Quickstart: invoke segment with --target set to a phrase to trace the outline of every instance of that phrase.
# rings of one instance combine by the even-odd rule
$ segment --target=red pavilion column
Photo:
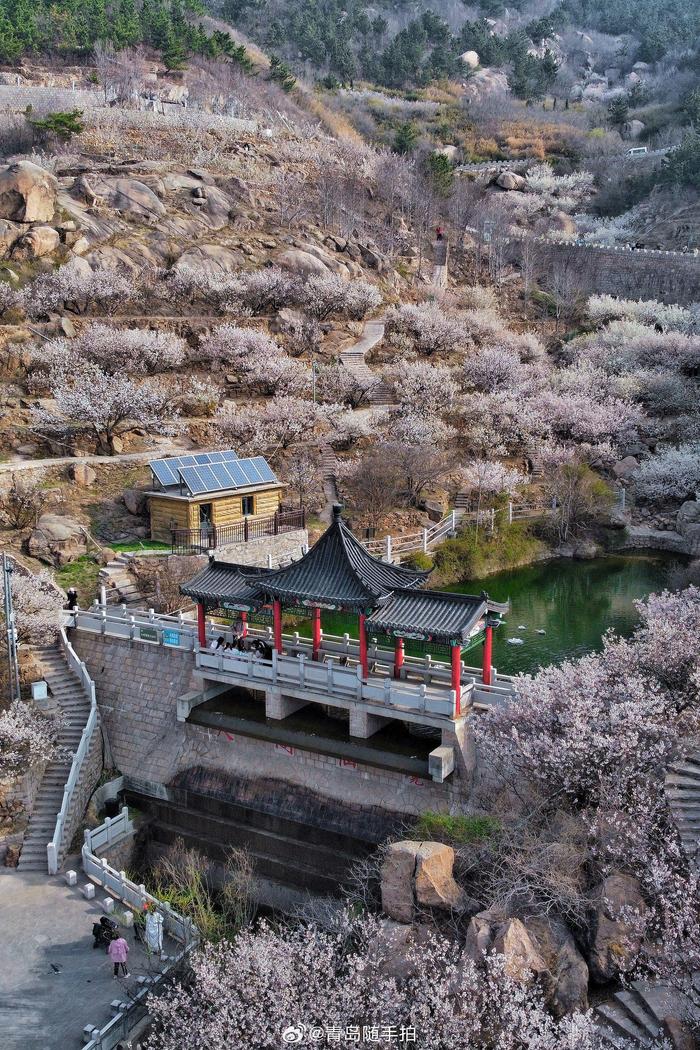
[[[312,659],[318,662],[321,645],[321,612],[320,608],[314,608],[312,618]]]
[[[241,612],[242,632],[241,637],[247,637],[248,633],[248,614],[245,610]]]
[[[282,620],[281,603],[278,599],[273,602],[273,621],[274,647],[279,655],[282,651]]]
[[[493,627],[487,624],[485,631],[485,636],[483,646],[482,680],[485,685],[491,685],[492,643]]]
[[[359,652],[360,664],[362,671],[362,677],[364,681],[368,678],[368,664],[367,643],[365,623],[366,617],[365,613],[360,613],[358,618],[359,632]]]
[[[394,670],[394,678],[399,679],[401,676],[401,671],[404,661],[404,640],[401,638],[396,638],[395,643]]]
[[[451,687],[455,694],[455,717],[461,716],[461,647],[459,643],[453,644],[451,650]]]
[[[197,603],[197,612],[198,638],[200,647],[206,648],[206,629],[205,608],[202,602]]]

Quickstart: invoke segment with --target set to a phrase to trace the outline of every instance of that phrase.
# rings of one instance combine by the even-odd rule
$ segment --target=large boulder
[[[82,487],[88,487],[94,484],[97,478],[96,471],[85,462],[79,462],[72,465],[70,472],[72,478],[76,484]]]
[[[421,843],[410,841],[402,841],[389,844],[381,869],[381,891],[382,909],[386,915],[398,922],[410,924],[413,918],[414,906],[413,881],[416,865],[416,853]]]
[[[11,255],[13,259],[22,260],[30,260],[50,255],[58,249],[60,242],[60,236],[57,230],[50,226],[34,226],[16,242],[12,248]]]
[[[52,513],[46,513],[41,515],[29,538],[28,549],[31,555],[56,566],[61,566],[79,557],[87,552],[87,543],[86,530],[75,520],[63,515]]]
[[[20,238],[24,232],[24,227],[6,220],[0,220],[0,257],[5,258],[12,247]]]
[[[147,498],[146,493],[142,490],[131,488],[126,488],[123,493],[123,499],[127,510],[133,515],[140,516],[145,514],[147,506]]]
[[[433,151],[436,156],[444,156],[451,164],[458,164],[461,156],[459,148],[454,145],[446,145]]]
[[[647,126],[641,121],[637,119],[633,119],[626,122],[622,125],[621,132],[623,138],[635,140],[639,138]]]
[[[629,455],[620,460],[613,465],[612,471],[617,479],[626,480],[639,470],[639,461],[633,456]]]
[[[182,253],[175,264],[173,269],[199,269],[209,273],[231,274],[239,270],[242,264],[242,257],[224,246],[212,244],[203,244],[191,248]]]
[[[613,979],[626,970],[634,960],[642,940],[643,928],[648,909],[643,899],[639,881],[632,876],[616,873],[607,877],[592,893],[588,932],[588,963],[591,976],[597,982],[604,983]]]
[[[94,192],[105,204],[132,220],[153,222],[166,214],[166,208],[155,192],[142,182],[136,179],[112,177],[91,178],[91,185]]]
[[[536,978],[553,1013],[558,1017],[570,1012],[587,1009],[588,968],[572,937],[564,925],[543,916],[529,917],[525,919],[508,918],[501,909],[494,907],[473,916],[468,927],[465,943],[465,952],[475,962],[481,962],[485,953],[493,951],[504,955],[506,972],[518,982],[528,983]]]
[[[27,161],[20,161],[0,169],[0,218],[18,222],[47,222],[51,220],[55,211],[58,185],[57,179],[45,169]]]
[[[435,842],[422,842],[416,854],[416,867],[414,883],[416,900],[419,905],[438,908],[445,910],[461,909],[465,903],[465,895],[453,878],[453,871],[455,855],[453,849],[446,844]]]
[[[493,943],[493,950],[504,957],[504,970],[509,977],[521,983],[525,983],[534,978],[543,978],[547,973],[547,964],[540,952],[538,946],[521,920],[514,918],[508,920],[499,928]]]
[[[684,536],[692,536],[700,533],[700,501],[687,501],[683,503],[678,512],[676,520],[676,528],[679,533]]]
[[[557,1018],[573,1012],[584,1011],[588,1008],[588,990],[589,974],[588,967],[571,934],[563,924],[538,915],[527,919],[527,928],[547,966],[548,975],[545,985],[545,992],[549,1006]]]
[[[453,878],[454,849],[442,843],[405,840],[389,845],[382,867],[381,876],[382,908],[389,917],[405,923],[411,923],[415,906],[437,908],[444,910],[463,909],[466,903],[465,895]]]
[[[460,57],[461,62],[470,69],[475,69],[479,66],[480,62],[479,56],[477,52],[473,50],[470,50],[463,53]]]
[[[526,185],[526,179],[522,176],[508,170],[500,173],[496,179],[496,185],[505,190],[523,190]]]
[[[325,263],[310,252],[297,249],[288,249],[279,255],[276,261],[278,266],[295,274],[306,276],[311,276],[319,274],[327,274],[330,268]]]

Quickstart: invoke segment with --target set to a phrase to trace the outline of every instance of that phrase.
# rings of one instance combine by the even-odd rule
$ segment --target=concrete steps
[[[62,804],[65,784],[70,773],[72,757],[79,745],[90,711],[90,705],[77,677],[70,671],[61,650],[57,647],[34,650],[52,697],[60,708],[62,723],[58,737],[58,751],[54,760],[47,766],[34,802],[34,806],[25,834],[18,867],[21,871],[47,871],[47,857],[46,848],[53,835],[57,816]]]
[[[128,551],[119,554],[99,571],[99,581],[106,589],[107,604],[146,607],[147,599],[139,589],[130,570],[134,555]]]
[[[374,408],[396,404],[391,388],[379,378],[366,363],[365,353],[383,339],[384,329],[384,322],[368,322],[365,328],[365,334],[361,340],[340,354],[340,362],[356,379],[361,386],[367,389],[367,400]]]
[[[669,767],[665,779],[664,790],[684,847],[690,859],[696,867],[700,867],[700,753],[696,753],[683,760],[675,763]]]
[[[621,1036],[630,1039],[636,1046],[649,1047],[659,1036],[665,1018],[671,1016],[681,1019],[689,1017],[697,1021],[699,1012],[691,1000],[678,989],[661,982],[634,981],[628,990],[619,992],[608,1002],[598,1007],[596,1013],[601,1030],[612,1046]],[[700,867],[700,753],[696,753],[670,766],[665,779],[664,790],[684,848],[695,867]],[[697,987],[700,983],[700,972],[694,975],[693,982]]]

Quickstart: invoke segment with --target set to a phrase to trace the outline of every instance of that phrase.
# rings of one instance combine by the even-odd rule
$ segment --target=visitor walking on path
[[[114,965],[114,978],[118,978],[119,968],[121,966],[124,977],[130,977],[126,964],[129,950],[128,942],[121,936],[109,943],[108,954]]]

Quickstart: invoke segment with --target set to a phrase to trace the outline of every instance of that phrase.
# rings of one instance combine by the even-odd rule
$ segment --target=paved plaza
[[[87,1023],[101,1027],[111,1018],[110,1004],[114,999],[127,1000],[129,991],[138,989],[137,978],[159,970],[162,965],[158,959],[149,958],[135,939],[132,928],[122,932],[130,946],[129,963],[130,978],[114,979],[112,963],[102,949],[93,949],[92,926],[105,913],[99,904],[105,893],[97,886],[94,900],[85,900],[79,886],[87,881],[83,871],[73,865],[78,874],[78,886],[69,888],[62,876],[50,877],[42,873],[26,873],[0,868],[0,1021],[2,1050],[78,1050],[82,1045],[82,1030]]]

